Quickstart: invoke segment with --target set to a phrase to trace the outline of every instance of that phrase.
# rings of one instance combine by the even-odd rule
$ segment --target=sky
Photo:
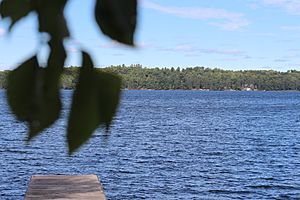
[[[95,22],[93,14],[94,0],[69,0],[65,13],[72,38],[66,39],[65,44],[68,54],[65,66],[80,66],[81,60],[80,48],[87,51],[93,56],[95,67],[102,67],[123,64],[127,65],[134,64],[140,64],[146,67],[178,67],[182,68],[200,66],[230,70],[269,70],[286,71],[292,69],[300,70],[300,0],[139,0],[138,15],[138,24],[135,36],[136,47],[132,48],[116,43],[101,33]],[[12,31],[8,32],[8,20],[0,19],[0,70],[13,69],[33,54],[38,53],[40,65],[44,65],[49,51],[44,34],[38,33],[37,28],[37,19],[35,14],[31,14],[16,24]]]

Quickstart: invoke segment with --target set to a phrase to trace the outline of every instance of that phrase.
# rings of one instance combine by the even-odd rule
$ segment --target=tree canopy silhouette
[[[59,118],[61,109],[61,101],[59,93],[60,78],[63,72],[66,53],[63,43],[64,39],[70,37],[71,34],[68,28],[67,22],[64,16],[64,8],[69,0],[2,0],[0,6],[0,15],[2,19],[9,18],[10,22],[9,30],[12,30],[15,24],[30,13],[34,12],[38,15],[39,32],[46,33],[50,36],[48,43],[50,50],[46,68],[41,67],[38,62],[37,55],[34,55],[23,63],[9,74],[7,90],[7,99],[12,111],[19,120],[27,122],[29,130],[28,133],[28,141],[36,136],[43,130],[51,125]],[[87,52],[82,51],[82,66],[79,72],[79,79],[74,92],[68,123],[67,134],[67,139],[70,155],[90,138],[92,134],[99,125],[109,130],[111,123],[119,102],[121,87],[121,79],[116,75],[94,69],[93,61]],[[101,31],[107,36],[114,40],[127,45],[134,46],[134,35],[136,27],[137,15],[137,0],[96,0],[95,9],[95,19]]]

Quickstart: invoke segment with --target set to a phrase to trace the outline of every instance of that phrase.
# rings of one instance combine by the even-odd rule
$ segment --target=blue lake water
[[[300,199],[300,92],[226,92],[190,91],[124,91],[121,105],[109,137],[105,137],[102,130],[98,130],[88,144],[84,145],[75,155],[68,157],[65,145],[66,118],[72,95],[71,91],[62,91],[62,97],[65,106],[60,119],[50,128],[28,145],[24,141],[26,134],[26,125],[16,121],[10,113],[6,103],[4,90],[0,92],[0,199],[23,199],[30,176],[34,174],[96,174],[100,177],[108,199],[118,199],[122,200],[137,199],[279,199]]]

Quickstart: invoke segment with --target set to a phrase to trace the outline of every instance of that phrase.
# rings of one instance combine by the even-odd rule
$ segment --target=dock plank
[[[100,181],[96,175],[78,175],[74,176],[58,175],[35,175],[31,177],[31,179],[27,191],[25,195],[25,200],[31,200],[42,199],[46,200],[50,199],[61,200],[68,200],[72,199],[79,200],[87,199],[92,200],[106,200]]]

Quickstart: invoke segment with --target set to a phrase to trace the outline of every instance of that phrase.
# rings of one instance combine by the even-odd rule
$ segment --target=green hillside
[[[290,70],[286,72],[282,72],[270,70],[254,70],[236,71],[217,69],[213,69],[201,67],[187,68],[183,69],[177,68],[146,68],[139,65],[135,65],[127,66],[124,65],[120,66],[112,66],[99,69],[107,72],[111,72],[120,75],[123,80],[123,89],[161,89],[165,90],[174,89],[197,89],[220,90],[300,90],[300,71]],[[75,88],[79,67],[67,67],[61,79],[61,87],[65,89],[71,89]],[[0,72],[0,88],[6,88],[6,81],[5,81],[8,71]]]

